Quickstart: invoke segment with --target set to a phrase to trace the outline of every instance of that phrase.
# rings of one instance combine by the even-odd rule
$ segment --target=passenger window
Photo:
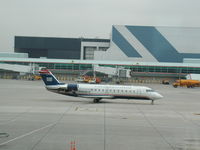
[[[153,92],[155,91],[151,89],[147,89],[146,92]]]

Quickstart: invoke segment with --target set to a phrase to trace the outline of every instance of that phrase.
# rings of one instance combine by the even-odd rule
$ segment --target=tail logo
[[[46,78],[47,82],[52,82],[53,81],[52,77],[48,77]]]
[[[60,83],[59,82],[53,74],[48,70],[42,70],[39,72],[46,86],[47,85],[59,85]]]

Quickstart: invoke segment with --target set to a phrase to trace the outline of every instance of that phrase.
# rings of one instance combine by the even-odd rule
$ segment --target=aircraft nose
[[[160,94],[158,92],[157,94],[156,92],[155,97],[156,99],[160,99],[164,97]]]

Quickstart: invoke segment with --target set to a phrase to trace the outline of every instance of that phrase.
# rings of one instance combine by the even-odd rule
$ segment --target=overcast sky
[[[112,25],[141,25],[164,26],[173,26],[196,27],[200,27],[200,0],[0,0],[0,52],[14,52],[14,36],[28,36],[73,37],[98,38],[109,38],[110,36]]]

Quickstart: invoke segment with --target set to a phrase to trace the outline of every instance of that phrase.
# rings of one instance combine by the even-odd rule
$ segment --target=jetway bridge
[[[95,71],[107,74],[113,76],[123,77],[127,77],[130,78],[131,76],[130,75],[130,71],[132,70],[128,69],[120,68],[107,67],[103,67],[98,65],[95,65],[93,66],[94,70]]]
[[[0,63],[0,69],[5,70],[14,71],[14,72],[29,73],[33,73],[34,69],[34,67],[30,65],[31,66],[24,65],[12,64]]]

